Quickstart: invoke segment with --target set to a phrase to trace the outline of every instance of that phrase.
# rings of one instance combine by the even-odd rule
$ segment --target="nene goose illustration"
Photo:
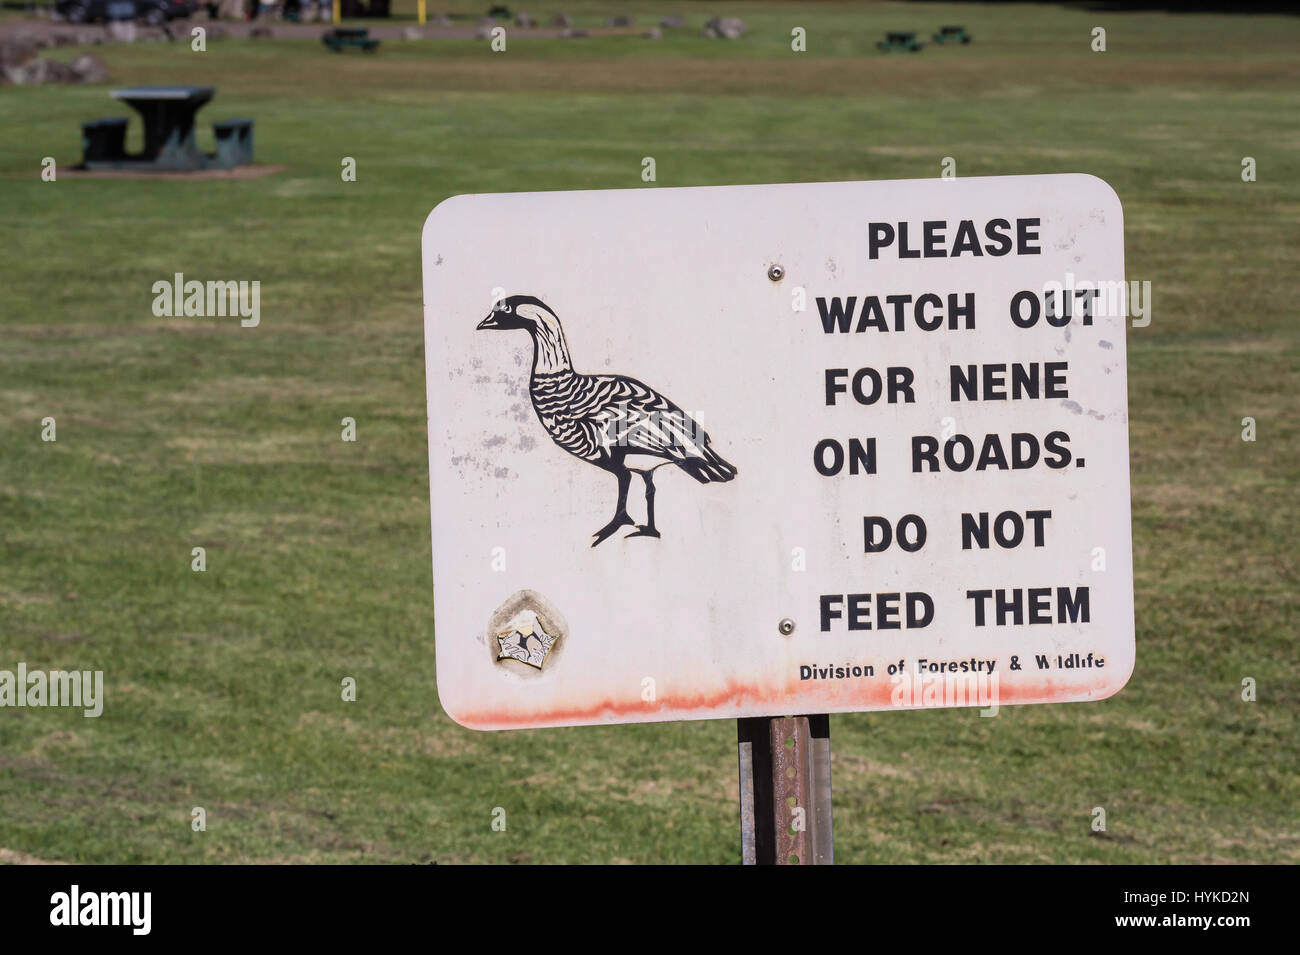
[[[593,534],[593,547],[608,539],[619,527],[635,524],[625,508],[632,472],[640,474],[644,482],[648,521],[626,536],[661,537],[655,524],[653,471],[667,464],[674,464],[701,483],[731,481],[738,471],[709,447],[709,436],[673,402],[637,380],[620,375],[582,375],[573,370],[561,324],[555,313],[535,296],[515,295],[500,301],[477,329],[524,329],[530,333],[535,348],[530,385],[531,401],[542,424],[558,447],[613,474],[619,483],[616,510],[610,522]]]

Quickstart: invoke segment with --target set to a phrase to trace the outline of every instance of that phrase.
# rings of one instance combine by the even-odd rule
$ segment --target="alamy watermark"
[[[129,927],[135,936],[150,935],[152,893],[147,891],[94,892],[82,890],[78,884],[72,884],[68,892],[56,892],[50,896],[51,911],[49,918],[50,924],[57,927],[98,926],[110,926]]]
[[[698,413],[689,414],[679,410],[658,410],[646,411],[620,403],[612,414],[606,416],[603,429],[605,438],[613,446],[643,447],[648,442],[653,445],[664,445],[675,448],[690,444],[706,442],[707,438]]]
[[[1047,323],[1058,327],[1069,323],[1077,317],[1085,325],[1091,325],[1094,318],[1132,317],[1132,327],[1143,328],[1151,324],[1152,290],[1150,281],[1094,281],[1078,278],[1071,272],[1066,272],[1064,281],[1047,281],[1043,285],[1044,312]],[[1013,302],[1013,317],[1021,324],[1037,318],[1037,303],[1027,301],[1023,309]],[[1019,293],[1024,296],[1032,293]]]
[[[891,667],[891,705],[903,708],[942,708],[975,706],[981,708],[981,716],[993,717],[998,714],[1000,699],[1000,674],[990,666],[987,670],[982,667],[974,672],[945,670],[939,673],[921,669],[907,673],[901,666],[897,668]],[[922,667],[927,661],[920,661],[917,667]]]
[[[172,280],[160,280],[152,284],[152,291],[155,296],[152,307],[155,317],[241,317],[241,327],[257,327],[260,322],[260,281],[210,281],[186,280],[183,273],[177,272]]]
[[[19,662],[16,671],[0,670],[0,707],[67,707],[82,708],[85,718],[98,718],[103,710],[103,671],[28,670],[25,662]]]

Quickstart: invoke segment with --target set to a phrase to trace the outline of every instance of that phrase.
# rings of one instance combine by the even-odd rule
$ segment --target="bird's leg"
[[[609,523],[594,534],[594,539],[592,546],[596,546],[611,536],[620,526],[635,524],[626,511],[626,501],[631,479],[631,472],[625,467],[616,472],[618,483],[618,500],[615,514]]]
[[[643,525],[638,525],[637,529],[625,536],[630,537],[643,536],[657,538],[661,536],[655,526],[654,513],[654,503],[655,489],[653,481],[653,472],[656,468],[651,468],[647,470],[638,471],[644,479],[647,510],[647,523]]]

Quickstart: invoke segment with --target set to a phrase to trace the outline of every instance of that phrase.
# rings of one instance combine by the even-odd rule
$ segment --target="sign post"
[[[742,719],[737,721],[740,778],[742,864],[833,864],[829,727],[829,716]]]
[[[422,235],[438,693],[444,710],[467,728],[502,729],[716,718],[737,719],[746,859],[830,862],[829,713],[965,706],[994,717],[1002,705],[1102,700],[1125,685],[1134,663],[1122,207],[1109,185],[1089,175],[456,196],[430,213]]]

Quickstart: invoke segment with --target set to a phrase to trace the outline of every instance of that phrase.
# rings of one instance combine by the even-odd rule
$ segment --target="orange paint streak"
[[[895,688],[888,678],[877,678],[867,682],[820,683],[816,686],[766,687],[731,680],[714,693],[667,695],[650,704],[640,699],[604,699],[590,703],[540,710],[485,709],[450,715],[460,724],[477,730],[721,718],[733,718],[738,711],[747,716],[778,716],[796,713],[882,711],[905,709],[934,709],[923,705],[896,706],[891,703]],[[1098,676],[1077,682],[1000,680],[996,704],[1000,706],[1102,699],[1113,692],[1106,678]]]

